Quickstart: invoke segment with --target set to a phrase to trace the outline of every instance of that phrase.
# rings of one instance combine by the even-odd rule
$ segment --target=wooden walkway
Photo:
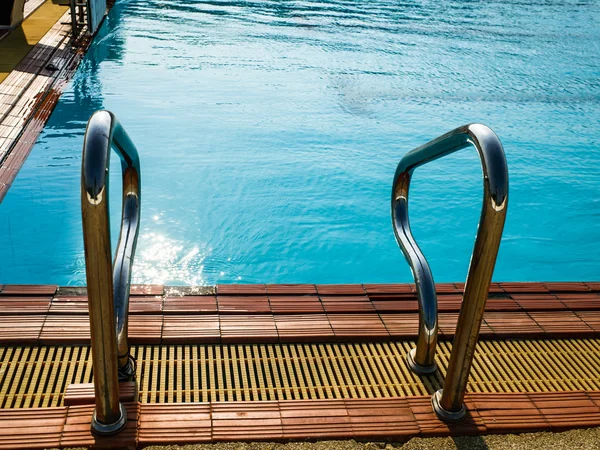
[[[182,289],[159,286],[134,286],[130,303],[129,336],[132,344],[210,344],[344,342],[369,342],[416,338],[418,321],[417,298],[412,285],[229,285],[212,288],[190,288]],[[600,283],[494,283],[490,290],[480,336],[482,340],[511,338],[581,338],[596,337],[600,331]],[[84,289],[49,286],[5,286],[0,289],[0,344],[69,345],[89,343],[89,323],[87,315],[87,299]],[[462,284],[438,284],[440,340],[451,340],[454,334],[462,297]]]
[[[64,407],[20,410],[0,410],[0,449],[25,449],[66,447],[121,448],[142,448],[149,445],[183,444],[228,441],[268,441],[318,439],[368,439],[402,441],[415,437],[455,436],[565,430],[600,426],[600,391],[581,392],[525,394],[467,394],[465,400],[468,410],[466,420],[456,424],[444,424],[432,413],[429,396],[388,399],[372,399],[263,402],[228,402],[177,404],[142,404],[135,402],[125,402],[128,420],[125,430],[113,437],[95,437],[89,430],[94,405],[81,405]]]
[[[2,201],[20,169],[24,163],[68,82],[73,76],[89,44],[87,39],[79,39],[75,47],[71,47],[71,35],[70,14],[66,7],[54,5],[51,0],[30,0],[26,3],[25,12],[26,21],[23,26],[12,31],[8,35],[0,36],[0,47],[8,45],[10,40],[20,41],[23,45],[18,46],[12,45],[15,61],[2,58],[6,64],[10,63],[11,73],[0,75],[0,202]],[[26,36],[23,28],[31,29]]]
[[[403,440],[414,437],[524,432],[600,426],[600,283],[494,283],[490,290],[480,342],[466,398],[468,419],[450,426],[439,421],[432,412],[429,395],[442,385],[452,337],[464,287],[460,284],[437,284],[442,342],[438,351],[440,372],[434,376],[416,377],[405,368],[403,355],[415,342],[418,316],[414,285],[231,285],[208,287],[133,286],[130,307],[130,335],[138,361],[138,386],[124,383],[121,396],[127,407],[129,424],[124,432],[112,438],[94,437],[90,432],[93,396],[85,288],[3,285],[0,290],[0,337],[3,365],[0,383],[28,382],[28,373],[41,372],[44,386],[58,386],[55,390],[7,395],[0,410],[0,448],[38,448],[74,446],[139,448],[153,444],[177,444],[239,440],[277,440],[325,438]]]

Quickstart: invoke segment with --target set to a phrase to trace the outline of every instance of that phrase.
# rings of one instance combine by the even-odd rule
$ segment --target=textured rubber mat
[[[138,360],[137,375],[140,402],[157,403],[336,399],[408,397],[427,395],[442,387],[451,348],[449,343],[441,342],[438,351],[439,373],[419,378],[408,371],[403,357],[415,343],[407,341],[382,343],[260,345],[207,345],[133,346],[132,351]],[[480,393],[528,392],[550,392],[584,390],[600,390],[600,339],[572,339],[568,340],[516,341],[481,341],[478,346],[468,387],[469,392]],[[0,408],[30,408],[62,405],[65,390],[69,384],[92,382],[91,351],[87,346],[54,347],[0,347]]]

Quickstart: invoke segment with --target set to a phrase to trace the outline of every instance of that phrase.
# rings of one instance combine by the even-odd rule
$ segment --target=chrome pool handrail
[[[81,188],[82,216],[93,365],[96,406],[92,422],[92,430],[98,434],[114,434],[125,426],[126,416],[123,406],[119,401],[118,383],[119,379],[133,378],[135,371],[134,359],[130,356],[127,337],[129,300],[131,272],[139,229],[140,213],[140,165],[137,150],[122,126],[110,111],[98,111],[93,114],[88,123],[84,139],[82,165]],[[121,160],[123,179],[123,197],[121,230],[113,265],[112,258],[109,212],[109,168],[111,147],[115,149]]]
[[[411,233],[408,214],[408,192],[413,171],[418,167],[471,145],[475,146],[481,160],[484,185],[483,205],[467,277],[447,374],[443,389],[436,392],[432,399],[432,405],[437,415],[445,421],[460,420],[465,414],[463,401],[474,352],[478,337],[505,221],[508,201],[508,172],[505,155],[501,142],[491,129],[482,124],[469,124],[449,132],[407,153],[400,162],[396,170],[392,192],[392,219],[395,236],[411,269],[415,280],[419,307],[419,326],[417,347],[407,355],[407,363],[414,372],[421,374],[434,372],[436,368],[434,360],[437,340],[437,300],[433,278],[429,265]]]

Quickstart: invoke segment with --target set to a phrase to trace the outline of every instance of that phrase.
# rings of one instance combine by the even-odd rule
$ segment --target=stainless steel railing
[[[418,167],[471,145],[475,146],[482,162],[484,193],[483,204],[473,252],[470,263],[448,369],[443,389],[433,394],[432,405],[437,415],[444,420],[453,421],[462,419],[466,413],[463,402],[470,370],[505,221],[508,201],[508,172],[504,150],[498,138],[489,127],[479,124],[471,124],[456,129],[407,153],[400,162],[395,173],[392,195],[392,219],[395,236],[411,269],[415,280],[419,307],[419,326],[417,346],[407,356],[407,363],[415,373],[422,374],[435,372],[436,368],[434,360],[438,333],[437,318],[437,299],[433,277],[427,261],[412,235],[408,215],[408,198],[410,182],[414,170]]]
[[[92,422],[92,430],[98,434],[114,434],[125,426],[126,416],[123,406],[119,401],[118,381],[133,378],[135,373],[135,361],[130,355],[127,338],[129,297],[131,272],[139,229],[140,211],[140,165],[137,150],[117,119],[108,111],[96,111],[89,120],[84,139],[81,184],[82,215],[88,297],[96,406]],[[109,165],[111,148],[115,149],[121,160],[123,179],[123,201],[121,230],[113,265],[112,258],[109,213]]]

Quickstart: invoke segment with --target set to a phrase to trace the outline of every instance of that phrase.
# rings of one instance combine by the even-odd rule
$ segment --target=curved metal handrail
[[[133,378],[135,371],[135,363],[129,352],[127,337],[129,300],[131,272],[139,229],[140,213],[140,165],[137,150],[117,119],[110,111],[98,111],[93,114],[88,123],[84,139],[81,184],[82,217],[88,294],[96,403],[91,429],[98,434],[114,434],[125,426],[126,416],[123,406],[119,403],[118,380]],[[115,149],[121,160],[123,179],[123,200],[121,230],[113,265],[109,220],[109,179],[108,175],[111,147]]]
[[[482,124],[470,124],[456,129],[409,152],[400,161],[395,174],[392,195],[392,216],[395,236],[411,268],[416,285],[419,307],[419,327],[417,347],[407,355],[407,363],[415,373],[433,373],[436,369],[434,359],[437,340],[437,299],[433,277],[426,259],[412,236],[408,214],[408,197],[410,181],[414,170],[420,166],[464,148],[472,144],[477,150],[480,157],[483,171],[484,199],[473,252],[468,272],[447,375],[443,389],[435,393],[432,402],[438,416],[446,420],[460,420],[465,414],[463,400],[470,369],[504,225],[508,201],[508,172],[505,155],[501,142],[491,129]]]

